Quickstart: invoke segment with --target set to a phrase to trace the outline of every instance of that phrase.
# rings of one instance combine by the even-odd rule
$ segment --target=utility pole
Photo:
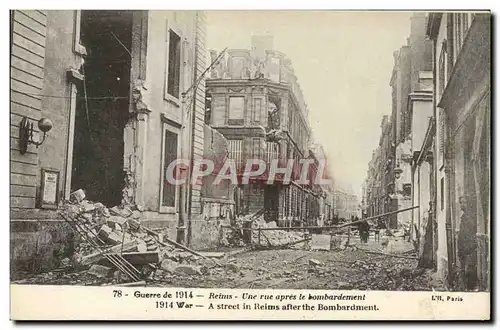
[[[187,115],[193,115],[194,107],[191,107],[191,102],[195,103],[195,94],[199,84],[203,78],[220,60],[227,49],[227,46],[217,57],[194,82],[186,91],[181,94],[181,112],[182,116],[181,123],[181,138],[180,153],[181,157],[184,157],[184,151],[190,149],[185,149],[185,138],[192,143],[191,139],[187,139],[185,136],[186,123],[190,121],[188,121]],[[186,178],[184,183],[179,185],[178,194],[179,207],[178,214],[178,223],[176,235],[176,239],[177,243],[184,244],[186,226],[185,223],[185,193],[188,187],[192,170],[190,167],[192,167],[193,162],[191,161],[193,156],[190,151],[190,154],[187,158],[190,160],[190,165],[186,169],[184,166],[179,169],[182,171],[181,176]],[[188,99],[191,101],[187,107],[186,105]],[[185,111],[186,115],[184,115]]]

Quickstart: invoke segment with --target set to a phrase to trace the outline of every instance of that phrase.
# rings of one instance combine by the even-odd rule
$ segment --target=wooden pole
[[[420,207],[418,206],[408,208],[399,210],[386,213],[380,215],[362,219],[354,221],[340,225],[334,226],[316,226],[294,227],[283,227],[265,228],[261,228],[262,231],[273,230],[281,230],[290,229],[294,230],[329,229],[339,229],[351,226],[360,223],[364,221],[379,219],[378,222],[383,217],[390,215],[395,214],[402,212],[411,210]],[[247,230],[256,230],[250,228]]]

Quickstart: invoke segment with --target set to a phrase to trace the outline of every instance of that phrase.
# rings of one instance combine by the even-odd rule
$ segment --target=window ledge
[[[74,54],[75,53],[81,56],[86,56],[87,54],[86,48],[83,45],[79,44],[75,44],[74,50]]]
[[[73,81],[83,81],[85,77],[79,72],[75,69],[73,68],[71,68],[67,70],[67,76],[68,80]]]
[[[180,106],[181,102],[180,102],[179,98],[177,98],[169,94],[167,94],[164,96],[164,100],[165,100],[169,103],[180,108]]]
[[[175,211],[175,207],[171,207],[161,206],[159,210],[159,213],[164,214],[170,214],[174,215],[178,213]]]

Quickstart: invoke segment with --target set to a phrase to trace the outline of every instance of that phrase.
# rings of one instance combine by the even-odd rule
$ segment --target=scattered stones
[[[71,262],[69,258],[65,258],[61,260],[61,266],[63,267],[70,266]]]
[[[231,271],[235,273],[236,273],[240,272],[240,268],[238,267],[239,266],[233,263],[230,263],[226,265],[226,268]]]
[[[197,267],[192,265],[180,265],[176,267],[175,272],[175,273],[179,273],[189,275],[202,275],[201,269]]]
[[[81,202],[81,206],[83,210],[83,212],[87,213],[91,212],[95,210],[95,208],[94,204],[91,203],[85,200]]]
[[[343,290],[348,290],[353,289],[353,285],[351,283],[347,282],[339,282],[337,283],[338,289]]]
[[[113,225],[119,224],[117,225],[123,226],[126,222],[127,224],[127,219],[123,218],[124,217],[117,216],[113,215],[115,216],[111,216],[107,219],[108,225],[112,226],[110,225],[114,224]]]
[[[88,273],[97,277],[100,278],[108,277],[111,271],[111,268],[104,266],[96,264],[95,264],[93,265],[92,265],[88,272]]]
[[[94,203],[86,199],[82,189],[72,194],[72,204],[64,204],[61,211],[70,223],[76,223],[80,222],[81,226],[74,225],[74,228],[82,228],[87,232],[82,237],[78,236],[74,256],[70,259],[64,260],[63,266],[69,266],[73,263],[82,266],[91,266],[88,273],[99,279],[109,275],[109,271],[116,266],[107,259],[106,254],[119,254],[133,266],[137,269],[136,275],[145,279],[152,279],[156,270],[161,270],[171,274],[200,275],[203,270],[206,274],[210,268],[216,266],[218,263],[206,258],[201,257],[164,241],[164,232],[157,233],[141,226],[142,212],[135,207],[123,206],[116,206],[110,209],[106,208],[102,203]],[[123,278],[118,279],[115,273],[115,282],[123,282]],[[97,236],[97,240],[87,238]],[[220,253],[214,256],[221,257]]]
[[[85,198],[86,196],[83,190],[81,189],[79,189],[70,194],[70,201],[73,203],[78,203],[82,202]]]
[[[314,266],[320,266],[322,263],[319,261],[315,259],[310,259],[309,261],[309,265]]]
[[[168,259],[162,259],[160,268],[168,272],[173,273],[175,272],[176,268],[179,264],[175,261]]]
[[[121,272],[121,271],[118,270],[113,273],[113,278],[116,283],[121,283],[126,282],[130,280],[128,276]]]

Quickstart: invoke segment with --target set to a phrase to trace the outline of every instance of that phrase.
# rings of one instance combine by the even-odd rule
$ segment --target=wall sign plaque
[[[46,209],[57,209],[58,205],[58,199],[59,175],[59,171],[52,170],[46,169],[42,169],[41,176],[40,202],[40,207]]]

